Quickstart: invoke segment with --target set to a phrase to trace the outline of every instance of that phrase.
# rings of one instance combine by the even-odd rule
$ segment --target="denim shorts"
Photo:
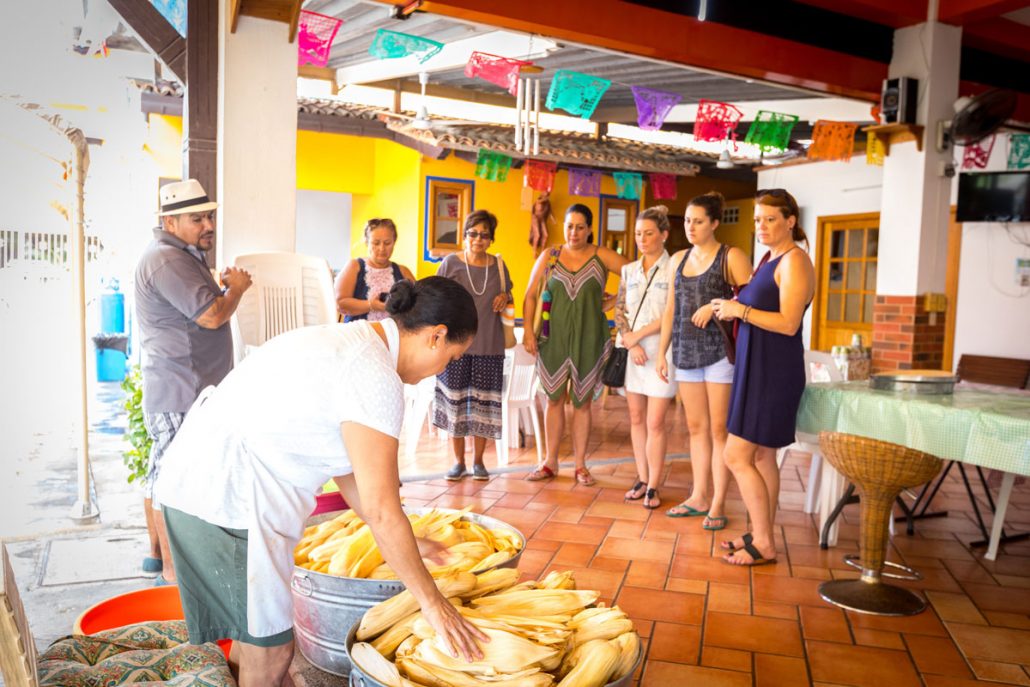
[[[676,382],[697,383],[706,382],[710,383],[731,384],[733,380],[734,366],[724,357],[718,361],[705,367],[693,369],[684,369],[676,368],[675,377]]]

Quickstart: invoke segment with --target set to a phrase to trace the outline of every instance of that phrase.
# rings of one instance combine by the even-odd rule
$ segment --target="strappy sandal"
[[[720,542],[720,548],[731,553],[736,550],[736,546],[732,540]],[[741,539],[745,547],[751,543],[753,539],[753,535],[749,532],[747,532],[742,535]]]
[[[532,481],[530,482],[549,480],[553,479],[557,476],[555,471],[546,465],[543,465],[538,467],[528,474],[525,478],[526,481]]]
[[[659,508],[661,504],[661,501],[657,489],[647,488],[645,498],[643,503],[643,507],[652,510]]]
[[[592,486],[596,484],[596,481],[591,474],[588,469],[584,467],[585,468],[577,468],[574,472],[575,479],[580,484],[584,486]]]
[[[642,481],[637,481],[630,490],[626,492],[624,499],[628,501],[633,500],[641,500],[645,495],[647,490],[646,487],[646,483]]]
[[[738,549],[723,557],[723,561],[730,565],[735,565],[743,567],[752,567],[764,565],[773,564],[777,562],[777,558],[765,558],[761,552],[749,541],[744,544],[743,549]],[[751,561],[747,562],[735,562],[735,557],[742,552],[751,557]]]

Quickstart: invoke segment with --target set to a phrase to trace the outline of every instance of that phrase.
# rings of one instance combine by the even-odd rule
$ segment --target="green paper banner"
[[[631,172],[614,172],[613,174],[617,187],[617,197],[625,199],[636,200],[640,198],[643,181],[641,173]]]
[[[751,125],[744,142],[756,145],[764,152],[772,150],[786,150],[789,146],[791,132],[794,126],[799,120],[798,116],[770,111],[760,110]]]
[[[509,156],[501,153],[484,149],[480,149],[478,153],[476,171],[476,176],[489,181],[505,182],[512,164],[513,159]]]

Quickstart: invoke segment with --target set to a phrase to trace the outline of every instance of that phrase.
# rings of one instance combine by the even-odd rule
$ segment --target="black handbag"
[[[628,349],[617,345],[612,351],[602,373],[602,383],[613,388],[620,388],[624,386],[628,360]],[[631,332],[634,327],[648,290],[654,278],[659,270],[656,265],[648,281],[630,328]]]

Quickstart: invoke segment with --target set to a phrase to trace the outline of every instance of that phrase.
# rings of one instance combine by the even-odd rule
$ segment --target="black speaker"
[[[881,98],[881,116],[884,123],[903,123],[914,124],[916,120],[916,108],[918,100],[918,80],[905,77],[884,80]]]

